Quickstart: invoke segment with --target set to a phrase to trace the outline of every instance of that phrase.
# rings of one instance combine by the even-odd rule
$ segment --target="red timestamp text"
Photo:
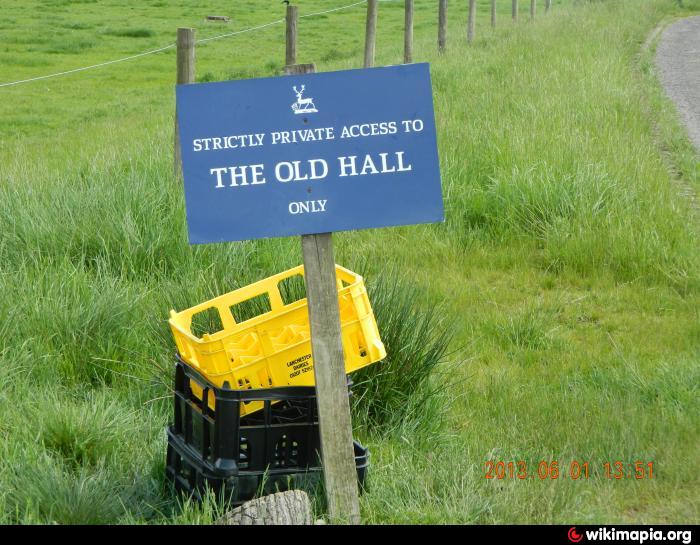
[[[500,461],[490,460],[485,463],[484,477],[488,479],[505,480],[503,479],[522,480],[530,479],[549,480],[562,478],[574,480],[585,480],[591,477],[596,476],[612,480],[624,480],[628,479],[643,480],[649,480],[655,477],[654,463],[643,461],[624,462],[619,460],[595,464],[588,461],[578,460],[573,460],[567,463],[561,463],[556,460],[547,460],[531,463],[522,460],[512,461]]]

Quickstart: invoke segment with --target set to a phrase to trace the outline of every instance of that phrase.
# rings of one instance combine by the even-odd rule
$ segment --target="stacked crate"
[[[178,348],[174,394],[174,424],[168,428],[167,474],[177,489],[199,498],[206,488],[234,503],[246,501],[259,494],[296,487],[306,487],[317,482],[321,471],[319,434],[307,305],[303,291],[303,267],[297,267],[178,313],[171,311],[170,325]],[[336,265],[342,336],[347,373],[355,371],[382,359],[386,355],[361,277]],[[368,451],[357,442],[353,442],[359,481],[363,485],[368,462]],[[200,314],[219,317],[206,333],[193,332],[193,322]],[[246,305],[248,313],[242,317],[236,307]]]

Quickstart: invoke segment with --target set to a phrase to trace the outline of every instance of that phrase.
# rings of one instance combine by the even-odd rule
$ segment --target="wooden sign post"
[[[331,521],[335,523],[359,524],[360,518],[357,478],[354,456],[351,417],[342,343],[335,265],[331,233],[305,235],[301,237],[311,336],[312,351],[318,408],[322,458],[326,493]],[[300,64],[285,67],[286,75],[315,73],[315,64]]]
[[[311,339],[318,407],[322,457],[326,493],[331,521],[337,523],[359,524],[360,516],[357,477],[354,456],[351,418],[342,343],[335,265],[331,233],[301,236],[311,334]]]

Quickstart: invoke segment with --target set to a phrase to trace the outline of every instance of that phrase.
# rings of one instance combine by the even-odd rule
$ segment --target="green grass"
[[[363,519],[368,522],[589,523],[697,523],[700,464],[700,373],[700,277],[697,220],[680,186],[699,189],[699,161],[654,78],[651,52],[639,55],[645,38],[658,22],[700,11],[700,3],[657,0],[555,1],[551,12],[530,24],[522,1],[520,23],[510,22],[510,1],[499,0],[499,28],[489,29],[487,2],[480,1],[476,41],[465,45],[466,3],[450,3],[448,53],[436,54],[436,2],[416,0],[415,60],[431,62],[447,221],[443,224],[336,234],[336,261],[366,275],[386,343],[394,347],[389,362],[367,373],[367,403],[356,406],[356,434],[372,448],[370,490],[362,499]],[[166,321],[170,308],[182,309],[301,262],[296,238],[190,247],[187,243],[182,190],[172,176],[173,50],[63,77],[0,89],[0,443],[0,522],[209,522],[219,511],[213,498],[200,506],[175,499],[163,480],[172,342]],[[8,0],[0,14],[0,83],[101,62],[169,44],[178,26],[196,26],[200,39],[282,18],[282,7],[253,2],[209,2],[205,11],[186,2],[41,2],[30,12],[23,1]],[[283,26],[274,27],[199,45],[196,72],[200,81],[279,74],[284,56]],[[299,60],[326,70],[359,67],[362,57],[363,7],[300,21]],[[592,475],[586,480],[486,480],[485,461],[526,461],[533,473],[540,461],[589,461]],[[377,64],[401,63],[403,2],[381,2]],[[603,462],[654,461],[654,480],[608,480],[602,473]],[[301,14],[330,7],[329,2],[301,0]],[[230,15],[230,24],[204,22],[209,13]],[[441,335],[451,336],[450,358],[441,358]],[[414,374],[400,374],[419,360]]]

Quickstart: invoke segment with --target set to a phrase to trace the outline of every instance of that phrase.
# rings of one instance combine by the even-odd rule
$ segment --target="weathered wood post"
[[[439,0],[438,42],[438,49],[440,53],[444,53],[446,48],[447,32],[447,0]]]
[[[364,68],[374,67],[375,50],[376,28],[377,20],[378,0],[368,0],[367,4],[366,30],[364,56]]]
[[[533,21],[534,21],[536,12],[536,0],[531,0],[530,3],[530,20]]]
[[[469,43],[473,42],[475,34],[475,29],[476,7],[476,0],[469,0],[469,8],[468,21],[467,38]]]
[[[324,478],[329,514],[332,522],[339,523],[359,524],[360,518],[357,477],[354,456],[351,417],[342,343],[336,275],[331,232],[319,234],[302,235],[301,239],[305,276],[317,398]],[[315,65],[311,64],[286,66],[285,73],[289,75],[315,73]]]
[[[545,0],[545,13],[548,13],[551,8],[551,0]]]
[[[296,64],[297,60],[297,36],[298,14],[298,7],[294,5],[288,4],[286,7],[286,30],[285,34],[286,38],[286,44],[285,65],[287,66]]]
[[[512,20],[517,22],[518,20],[518,13],[519,11],[518,0],[512,0]]]
[[[491,0],[491,27],[494,28],[496,27],[496,16],[497,18],[496,9],[496,0]]]
[[[412,63],[413,59],[413,24],[414,4],[414,0],[405,0],[405,14],[404,37],[404,64]]]
[[[176,60],[177,70],[176,81],[177,84],[185,84],[194,83],[195,79],[195,29],[189,28],[177,28],[176,51]],[[174,174],[177,178],[181,173],[181,155],[179,141],[179,131],[176,111],[174,125]]]

